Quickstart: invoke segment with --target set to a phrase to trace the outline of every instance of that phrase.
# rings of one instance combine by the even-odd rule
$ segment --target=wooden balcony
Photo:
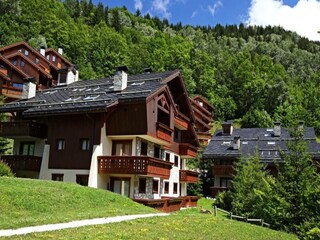
[[[16,88],[12,86],[8,85],[3,85],[2,88],[2,95],[3,95],[8,98],[19,99],[21,98],[22,94],[22,89]]]
[[[158,159],[146,156],[98,156],[98,174],[134,174],[150,176],[163,178],[168,180],[170,176],[170,171],[172,167],[173,163],[168,162]]]
[[[235,172],[233,168],[233,165],[215,165],[212,167],[213,175],[233,176],[235,173]]]
[[[216,197],[219,192],[222,192],[227,190],[230,188],[222,187],[210,187],[211,192],[211,196],[214,197]]]
[[[24,155],[3,155],[0,157],[1,161],[5,162],[12,170],[12,171],[16,173],[18,171],[24,170],[25,171],[35,171],[40,172],[41,165],[42,159],[41,157]]]
[[[172,132],[174,131],[167,126],[163,124],[158,122],[157,125],[157,137],[168,142],[171,142],[172,138]]]
[[[197,172],[192,171],[188,170],[180,170],[180,180],[181,182],[196,183],[198,182],[198,177],[199,173]]]
[[[9,138],[14,137],[27,137],[46,138],[47,136],[47,126],[43,124],[41,124],[34,122],[4,122],[0,123],[0,136]]]
[[[185,120],[181,118],[175,117],[174,119],[174,123],[175,127],[181,130],[187,130],[188,128],[188,122]]]
[[[181,143],[179,146],[179,151],[182,158],[195,158],[197,155],[197,148],[191,145],[192,144],[185,143]]]

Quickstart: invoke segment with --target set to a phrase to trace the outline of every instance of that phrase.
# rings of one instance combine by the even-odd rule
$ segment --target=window
[[[26,155],[33,156],[34,154],[35,146],[35,142],[21,142],[20,145],[20,155]]]
[[[56,56],[53,55],[52,57],[52,61],[55,62],[56,60]]]
[[[176,154],[174,157],[174,164],[177,168],[178,167],[179,159],[179,158]]]
[[[232,180],[231,178],[220,178],[220,187],[229,188],[231,188]]]
[[[84,186],[88,186],[88,181],[89,175],[76,175],[76,183],[81,185]]]
[[[39,62],[39,58],[36,57],[35,59],[35,63],[38,64]]]
[[[176,142],[180,142],[181,140],[181,131],[179,129],[175,128],[174,131],[174,141]]]
[[[170,162],[170,153],[166,153],[165,156],[165,160],[168,162]]]
[[[19,83],[14,83],[13,81],[12,85],[14,88],[21,89],[22,91],[23,87],[23,84]]]
[[[22,59],[20,62],[20,66],[23,67],[25,66],[25,63]]]
[[[183,169],[183,160],[184,159],[180,158],[180,169]]]
[[[112,155],[117,156],[131,156],[132,154],[132,140],[114,140],[112,144]]]
[[[17,59],[14,59],[13,61],[13,65],[17,66]]]
[[[25,56],[28,56],[29,54],[28,50],[25,50],[24,52]]]
[[[63,139],[57,139],[57,150],[64,150],[65,148],[65,140]]]
[[[141,151],[140,155],[147,156],[148,143],[147,145],[147,143],[142,141],[141,144]]]
[[[155,145],[154,150],[154,157],[156,158],[160,158],[160,147]]]
[[[169,192],[169,182],[164,182],[164,194],[168,194]]]
[[[177,194],[178,192],[178,183],[173,183],[173,194]]]
[[[48,55],[46,56],[47,60],[50,60],[50,55]]]
[[[63,181],[63,178],[64,174],[52,174],[52,180],[55,181]]]
[[[158,191],[159,187],[159,180],[153,180],[153,192],[154,194],[158,194],[159,190]]]
[[[89,139],[82,139],[80,140],[81,146],[81,150],[84,150],[85,151],[90,149],[90,143]]]
[[[144,178],[140,178],[139,181],[139,193],[146,193],[146,179]]]

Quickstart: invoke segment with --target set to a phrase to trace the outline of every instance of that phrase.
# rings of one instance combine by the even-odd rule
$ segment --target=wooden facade
[[[113,90],[113,79],[79,82],[53,89],[48,89],[37,93],[35,99],[8,104],[0,107],[0,111],[13,113],[12,122],[5,122],[0,124],[0,136],[13,138],[15,142],[14,147],[14,154],[11,158],[4,156],[10,166],[18,166],[27,172],[31,171],[31,167],[20,159],[30,159],[26,156],[34,156],[34,159],[41,159],[32,170],[39,172],[39,178],[68,181],[80,181],[79,179],[86,178],[89,186],[107,189],[142,202],[146,199],[153,200],[151,205],[156,205],[163,200],[163,211],[171,211],[184,206],[194,206],[196,199],[187,196],[187,183],[197,183],[199,173],[187,169],[187,159],[196,157],[198,149],[200,145],[194,127],[195,117],[180,74],[177,70],[171,72],[143,74],[129,77],[127,87],[123,90]],[[50,50],[47,60],[52,61],[52,55],[59,56],[55,51]],[[60,61],[61,67],[66,63]],[[35,166],[31,160],[30,165]]]
[[[23,84],[31,81],[37,85],[37,90],[42,90],[56,86],[60,82],[67,82],[67,74],[61,73],[62,72],[74,71],[76,75],[75,66],[72,64],[60,54],[53,49],[49,49],[46,51],[43,49],[38,52],[27,43],[22,41],[0,48],[0,79],[2,83],[2,90],[1,94],[5,96],[5,102],[10,102],[21,98]]]

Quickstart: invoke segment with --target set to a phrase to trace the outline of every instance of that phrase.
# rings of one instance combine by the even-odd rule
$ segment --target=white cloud
[[[212,16],[215,16],[216,11],[219,7],[223,6],[222,2],[218,0],[218,1],[215,2],[214,5],[210,6],[212,5],[208,5],[208,9]]]
[[[168,11],[169,3],[170,5],[170,0],[153,0],[152,3],[152,10],[153,10],[162,14],[164,18],[169,18],[171,17],[171,13]]]
[[[192,13],[191,18],[194,18],[196,15],[197,17],[198,11],[199,10],[196,10]]]
[[[136,10],[140,9],[139,10],[141,11],[143,7],[143,5],[142,0],[134,0],[134,5]]]
[[[251,6],[248,13],[248,18],[246,22],[249,25],[260,25],[265,26],[269,25],[276,26],[281,26],[287,30],[296,31],[300,35],[308,38],[311,40],[320,40],[320,34],[317,33],[320,29],[320,0],[299,0],[295,6],[291,7],[284,4],[282,0],[251,0]]]

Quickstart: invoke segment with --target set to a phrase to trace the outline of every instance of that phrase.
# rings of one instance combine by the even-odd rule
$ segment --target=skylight
[[[135,82],[131,84],[131,86],[135,86],[139,85],[140,86],[144,84],[146,82],[143,81],[141,82]]]
[[[265,130],[268,132],[273,132],[273,129],[271,128]]]
[[[269,145],[273,145],[277,144],[273,141],[270,141],[266,143]]]
[[[232,143],[229,141],[225,141],[221,144],[224,145],[230,145]]]
[[[247,145],[249,143],[247,141],[243,141],[242,144]]]
[[[83,99],[84,100],[94,100],[98,98],[99,98],[100,95],[95,95],[97,96],[88,96]]]
[[[73,98],[70,98],[65,100],[65,102],[67,102],[76,101],[81,99],[81,97],[77,97]]]

